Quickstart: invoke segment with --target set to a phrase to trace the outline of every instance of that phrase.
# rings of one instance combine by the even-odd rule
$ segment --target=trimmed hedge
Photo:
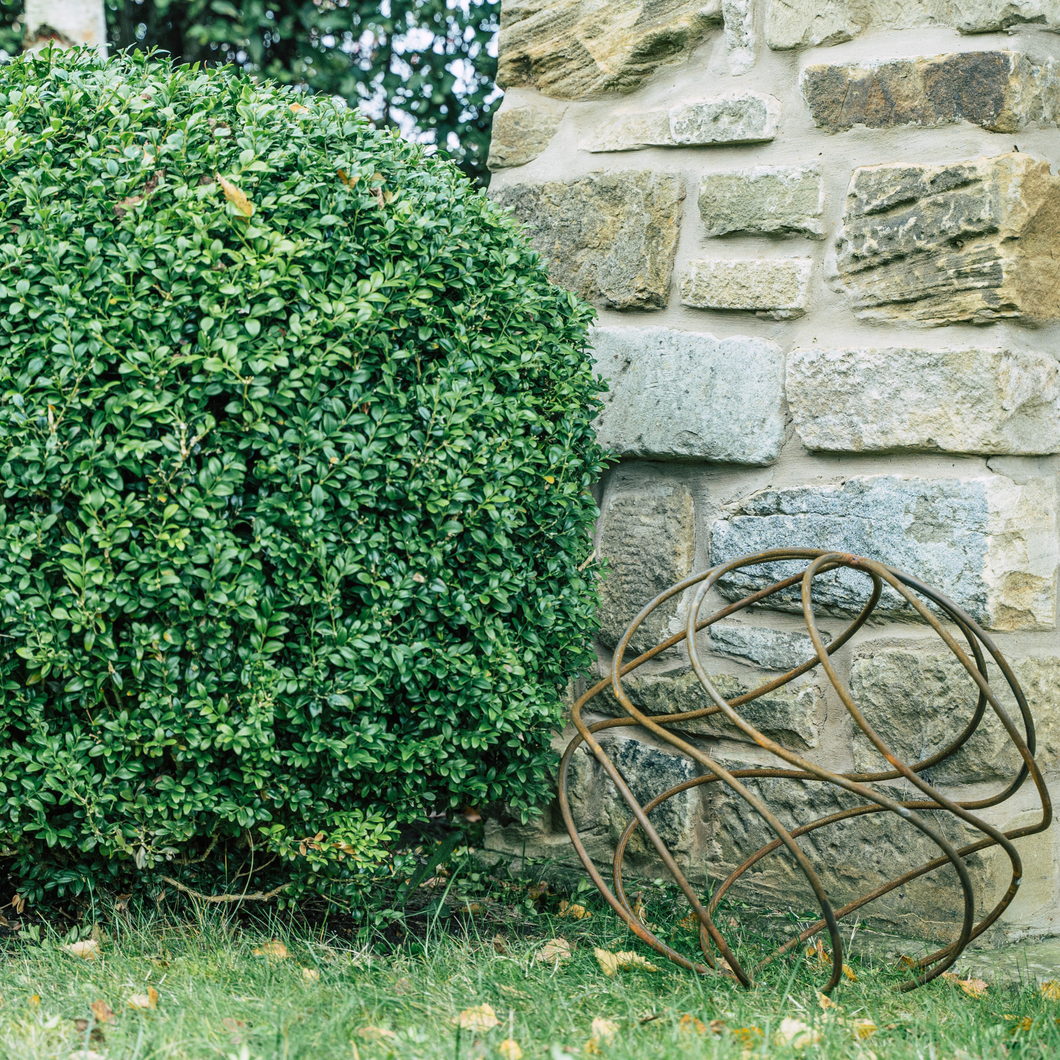
[[[211,868],[238,849],[273,867],[239,880],[235,891],[273,884],[351,892],[402,821],[500,799],[526,811],[550,789],[550,739],[567,679],[586,666],[596,604],[591,574],[581,574],[596,510],[588,490],[602,464],[590,425],[598,391],[586,345],[591,309],[554,285],[515,223],[450,166],[327,100],[308,100],[234,76],[129,56],[105,64],[84,51],[18,59],[0,69],[0,377],[2,680],[0,707],[0,854],[29,898],[120,888],[168,875],[223,891]]]

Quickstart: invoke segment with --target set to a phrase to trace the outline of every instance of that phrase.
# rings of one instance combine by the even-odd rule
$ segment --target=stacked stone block
[[[772,546],[830,548],[864,554],[909,571],[948,593],[996,638],[1027,690],[1039,727],[1039,761],[1060,796],[1060,640],[1057,623],[1060,301],[1060,5],[1053,0],[536,0],[504,0],[498,77],[507,94],[494,126],[491,195],[523,221],[556,280],[599,307],[593,341],[598,368],[610,386],[596,428],[615,461],[599,485],[598,550],[610,563],[603,585],[598,671],[605,674],[622,629],[652,595],[694,570]],[[892,594],[843,654],[843,672],[872,722],[909,759],[925,757],[962,729],[976,699],[911,610]],[[836,770],[875,769],[875,752],[858,737],[828,684],[811,674],[744,709],[752,725]],[[713,678],[726,695],[736,695],[809,657],[810,647],[795,599],[728,619],[704,636]],[[752,811],[711,784],[668,804],[660,824],[693,875],[721,878],[769,836]],[[817,836],[813,846],[838,899],[927,856],[916,834],[875,816]],[[1011,938],[1060,930],[1060,875],[1053,831],[1022,841],[1026,883],[997,932]],[[877,923],[908,934],[945,938],[955,916],[953,881],[944,872],[889,897],[874,913]],[[593,759],[578,755],[572,800],[589,849],[604,862],[629,815]],[[931,780],[965,798],[996,792],[1015,767],[995,725]],[[671,649],[628,680],[633,701],[652,712],[706,705],[681,649]],[[637,790],[653,793],[695,774],[689,762],[624,730],[610,730],[611,752]],[[488,843],[498,854],[575,862],[554,810],[527,826],[491,824]],[[758,865],[744,892],[771,910],[812,904],[791,863],[778,855]],[[790,825],[828,812],[838,797],[815,786],[764,779],[759,787]],[[687,734],[729,765],[770,764],[761,750],[709,717],[689,724]],[[821,624],[834,637],[865,600],[864,584],[847,571],[820,584]],[[683,627],[683,601],[673,600],[633,639],[636,652]],[[988,853],[975,865],[982,905],[995,900],[1004,868]],[[762,584],[752,573],[718,585],[718,603]],[[630,869],[659,874],[650,849],[631,848]],[[1029,804],[998,811],[994,824],[1020,824]]]

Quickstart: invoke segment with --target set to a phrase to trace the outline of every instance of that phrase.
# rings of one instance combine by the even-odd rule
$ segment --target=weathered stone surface
[[[1022,24],[1032,24],[1054,29],[1060,26],[1060,4],[1055,0],[954,0],[953,5],[955,26],[963,33],[989,32],[1003,30]]]
[[[743,555],[781,547],[826,549],[866,556],[914,575],[949,596],[986,627],[1005,630],[1053,628],[1056,597],[1057,550],[1056,529],[1057,490],[1053,480],[1039,479],[1019,484],[997,474],[965,479],[928,479],[885,476],[854,477],[838,484],[800,486],[758,491],[739,503],[728,517],[715,523],[712,536],[712,563],[720,564]],[[844,614],[855,614],[868,598],[868,578],[842,569],[816,578],[814,598],[818,607]],[[801,568],[789,563],[777,563],[728,575],[721,588],[728,596],[742,595]],[[889,587],[878,605],[877,614],[913,615]],[[774,607],[795,610],[796,596],[786,601],[772,597]]]
[[[795,751],[815,747],[824,718],[824,696],[820,686],[811,680],[790,684],[736,708],[741,717],[764,734]],[[623,686],[632,703],[648,714],[684,713],[707,708],[714,705],[692,670],[647,675],[637,670],[623,679]],[[753,745],[751,739],[719,713],[690,721],[674,728],[689,734],[719,737]],[[730,701],[758,686],[728,674],[708,673],[709,677],[721,695]],[[626,713],[609,690],[592,701],[590,708],[593,712],[622,716]]]
[[[753,311],[759,317],[775,319],[791,319],[805,314],[813,265],[812,259],[802,259],[724,260],[703,260],[690,262],[681,280],[680,295],[682,304],[695,308]]]
[[[982,323],[1003,319],[1042,322],[1060,317],[1060,257],[1054,253],[1060,234],[1060,179],[1050,174],[1049,164],[1024,154],[1010,154],[946,166],[892,164],[856,169],[849,189],[843,230],[837,244],[837,268],[858,317],[888,321],[907,321],[934,326],[963,321]]]
[[[664,63],[689,54],[722,19],[722,0],[574,0],[506,0],[502,9],[497,82],[503,87],[534,87],[546,94],[567,99],[586,99],[608,91],[627,92],[634,90]]]
[[[606,502],[602,516],[599,551],[609,562],[609,569],[600,586],[601,616],[600,640],[613,649],[629,623],[648,602],[662,591],[691,573],[695,543],[695,522],[692,496],[685,488],[662,486],[620,493]],[[679,606],[679,598],[673,598],[652,614],[633,637],[627,657],[632,658],[678,630],[671,627]]]
[[[670,132],[669,110],[662,109],[642,112],[619,113],[606,120],[597,128],[578,146],[591,153],[602,153],[635,150],[651,146],[673,146],[673,141]]]
[[[730,93],[714,99],[691,102],[673,107],[669,112],[670,131],[673,143],[679,145],[717,145],[765,142],[775,138],[780,115],[781,104],[774,96],[747,91]]]
[[[936,24],[953,25],[953,16],[949,0],[871,0],[870,4],[861,0],[771,0],[767,14],[765,31],[767,42],[772,49],[781,50],[820,45],[833,45],[853,38],[866,29],[905,29]],[[954,0],[958,6],[977,4],[980,0]],[[985,0],[989,4],[998,0]]]
[[[876,732],[906,764],[913,765],[944,749],[958,737],[974,714],[979,691],[961,664],[938,642],[916,645],[863,650],[851,667],[850,688],[856,703]],[[975,781],[1013,779],[1023,762],[989,704],[986,715],[976,732],[956,755],[924,773],[930,783],[967,784]],[[1053,656],[1009,659],[1033,714],[1037,739],[1036,759],[1047,768],[1060,754],[1060,658]],[[860,730],[854,729],[854,764],[858,771],[877,772],[890,768]],[[991,686],[1020,733],[1026,735],[1016,700],[996,666],[990,665]]]
[[[1047,454],[1060,451],[1060,371],[1053,355],[992,349],[825,349],[811,347],[792,350],[787,362],[787,396],[798,434],[808,449],[830,451],[936,451],[1016,455]]]
[[[782,406],[784,365],[779,346],[766,340],[742,336],[718,340],[712,336],[657,327],[636,329],[611,327],[592,330],[597,370],[611,385],[603,399],[604,407],[594,424],[601,445],[619,455],[653,458],[691,458],[756,465],[775,462],[785,433]]]
[[[723,0],[722,4],[726,46],[728,50],[728,67],[731,74],[736,75],[747,72],[754,65],[756,35],[754,26],[755,22],[753,0]]]
[[[724,622],[711,626],[709,632],[711,653],[727,655],[747,660],[770,671],[783,672],[793,669],[807,661],[816,658],[816,652],[808,634],[804,633]],[[827,644],[833,638],[822,630],[823,641]]]
[[[953,53],[934,57],[849,64],[823,64],[807,67],[802,76],[802,89],[815,124],[833,133],[861,124],[874,129],[916,124],[930,126],[964,121],[998,132],[1011,132],[1033,123],[1055,123],[1060,86],[1055,63],[1038,63],[1009,51]]]
[[[596,172],[575,180],[504,185],[491,195],[529,227],[534,247],[549,261],[552,279],[589,299],[601,299],[606,305],[620,309],[659,308],[667,303],[678,234],[684,189],[680,176],[642,171]]]
[[[595,833],[606,836],[611,851],[633,815],[625,801],[588,748],[583,747],[572,758],[569,779],[570,805],[575,824],[584,841]],[[658,748],[637,738],[618,732],[604,732],[599,738],[600,744],[618,769],[638,801],[644,805],[663,792],[699,774],[701,769],[693,760]],[[702,818],[700,790],[690,789],[665,802],[649,815],[652,824],[672,852],[688,854],[693,845],[697,824]],[[627,849],[634,863],[645,857],[657,861],[656,851],[639,828]]]
[[[860,816],[804,834],[796,840],[809,859],[836,908],[876,888],[893,877],[940,856],[939,848],[909,821],[893,813],[882,812]],[[949,869],[934,872],[875,901],[862,912],[862,922],[877,927],[888,927],[910,938],[949,940],[957,935],[963,911],[961,888]],[[741,798],[721,784],[711,784],[706,822],[708,837],[705,854],[711,879],[721,879],[757,850],[777,838],[765,820]],[[862,800],[823,783],[773,778],[746,778],[743,783],[763,800],[789,830],[861,804]],[[816,903],[805,877],[790,855],[778,849],[749,870],[736,894],[753,899],[758,908],[816,909]],[[952,815],[934,811],[917,812],[958,847],[980,837]],[[977,854],[969,859],[979,910],[984,910],[986,896],[994,892],[994,880]],[[900,788],[878,785],[878,791],[897,799],[909,798]],[[730,770],[758,764],[727,759],[720,762]]]
[[[493,118],[488,165],[491,170],[521,166],[531,161],[544,151],[555,134],[562,120],[566,106],[512,106],[499,111]]]
[[[749,170],[725,173],[707,173],[701,177],[698,195],[698,207],[707,235],[716,236],[732,232],[776,233],[796,232],[822,237],[823,190],[822,175],[819,165],[802,166],[757,166]]]

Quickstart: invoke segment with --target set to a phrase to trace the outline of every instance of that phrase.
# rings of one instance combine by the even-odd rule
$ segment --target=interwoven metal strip
[[[647,945],[681,966],[704,974],[719,971],[719,954],[738,981],[748,988],[761,968],[827,928],[831,941],[831,974],[821,992],[830,993],[842,976],[844,948],[838,921],[904,884],[949,864],[954,869],[963,899],[963,920],[956,940],[917,961],[915,976],[901,986],[909,991],[939,976],[954,963],[967,944],[994,924],[1016,896],[1023,872],[1013,840],[1045,831],[1051,820],[1051,803],[1034,755],[1035,735],[1031,711],[1008,662],[976,622],[947,597],[912,577],[860,556],[805,549],[775,550],[744,557],[690,577],[655,597],[633,620],[615,649],[611,675],[591,688],[572,707],[572,722],[579,732],[566,749],[559,773],[560,805],[569,835],[589,875],[614,910]],[[870,618],[888,586],[943,640],[978,689],[977,704],[961,734],[942,750],[912,765],[902,762],[888,745],[888,734],[875,731],[831,662],[833,657]],[[695,786],[723,783],[766,822],[777,838],[751,855],[715,888],[709,902],[700,899],[648,817],[663,802]],[[838,774],[823,768],[759,732],[740,715],[739,708],[818,667],[822,669],[857,726],[892,768],[887,772]],[[800,591],[802,612],[817,656],[739,697],[727,701],[711,683],[700,658],[694,634],[725,618],[786,592],[789,606],[797,606]],[[834,908],[813,864],[799,844],[799,837],[859,815],[894,813],[937,845],[941,855],[893,878],[839,908]],[[743,967],[712,918],[720,900],[747,870],[783,846],[799,866],[821,907],[821,917],[752,968]],[[623,884],[623,864],[629,839],[640,827],[699,918],[702,963],[676,951],[652,932],[629,903]],[[630,808],[632,817],[616,846],[613,863],[613,890],[607,885],[579,838],[569,803],[568,780],[572,755],[585,742]],[[950,800],[921,776],[958,752],[978,729],[989,705],[1021,757],[1021,765],[1012,780],[996,795],[964,802]],[[699,765],[701,774],[640,804],[594,734],[616,727],[637,728],[667,743]],[[693,669],[714,706],[666,715],[646,715],[631,702],[621,683],[624,677],[663,651],[684,641]],[[743,779],[778,777],[829,784],[858,798],[858,805],[789,830]],[[790,767],[727,769],[675,732],[694,719],[716,714]],[[864,575],[867,603],[841,634],[826,644],[818,629],[813,606],[813,580],[843,567]],[[671,598],[693,589],[685,630],[626,663],[625,654],[631,638],[652,611]],[[1001,899],[977,922],[968,858],[995,845],[1011,860],[1011,882]],[[1008,831],[999,831],[976,813],[1001,805],[1020,790],[1030,776],[1042,807],[1038,822]],[[731,573],[781,563],[784,577],[702,618],[707,595],[719,582],[732,595]],[[956,849],[922,811],[945,811],[982,834],[982,839]],[[586,724],[582,714],[595,698],[609,690],[628,715]],[[988,657],[1011,691],[1021,715],[1014,721],[1004,710],[989,682]],[[911,797],[900,801],[875,786],[905,779]],[[777,576],[775,567],[765,568],[766,580]]]

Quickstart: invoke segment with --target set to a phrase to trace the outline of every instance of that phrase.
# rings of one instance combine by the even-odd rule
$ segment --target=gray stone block
[[[594,328],[592,334],[597,370],[611,384],[595,426],[600,444],[618,455],[657,459],[688,458],[756,465],[770,464],[777,459],[784,434],[782,410],[783,356],[778,345],[763,339],[739,337],[718,340],[712,336],[657,327],[637,328]]]
[[[493,117],[488,162],[489,168],[494,171],[505,168],[521,166],[531,161],[543,152],[557,131],[566,110],[566,106],[541,106],[516,106],[501,110]]]
[[[792,319],[805,315],[813,263],[810,258],[799,259],[727,260],[702,260],[690,262],[681,279],[680,291],[681,303],[689,307],[722,310],[750,311],[763,318]]]
[[[668,299],[685,189],[680,176],[646,171],[595,172],[576,179],[538,183],[507,184],[491,191],[491,196],[527,225],[534,247],[549,261],[551,276],[557,283],[589,299],[598,299],[608,306],[621,309],[645,309],[665,307]]]
[[[1054,30],[1060,26],[1060,4],[1055,0],[954,0],[955,25],[963,33],[997,32],[1021,25],[1035,25]]]
[[[842,232],[837,244],[837,268],[858,317],[936,326],[965,321],[983,323],[1009,318],[1034,323],[1060,318],[1060,260],[1052,252],[1060,235],[1060,178],[1051,175],[1049,163],[1019,152],[944,166],[890,164],[856,169],[850,186]]]
[[[789,407],[802,443],[812,450],[847,452],[908,450],[1021,455],[1048,454],[1060,451],[1060,371],[1053,355],[986,349],[826,349],[811,347],[793,350],[788,356],[786,386]]]
[[[736,505],[729,516],[716,522],[712,534],[712,564],[721,564],[740,556],[777,548],[814,548],[866,556],[913,575],[946,594],[980,622],[993,629],[1050,629],[1054,627],[1057,561],[1056,519],[1057,493],[1054,481],[1041,478],[1018,484],[997,474],[973,478],[931,479],[878,476],[856,477],[837,484],[816,484],[758,491]],[[814,601],[819,608],[847,615],[856,613],[868,598],[868,578],[845,568],[822,576],[815,581]],[[720,588],[732,599],[758,589],[779,577],[796,572],[802,564],[776,563],[728,575]],[[911,618],[915,613],[888,587],[876,613]],[[790,593],[786,599],[771,598],[773,607],[796,610],[798,593]]]
[[[607,647],[614,648],[631,619],[655,596],[691,573],[695,550],[695,522],[693,501],[690,493],[682,487],[660,487],[622,492],[606,501],[601,519],[599,550],[610,565],[600,587],[601,615],[599,638]],[[680,629],[674,625],[680,599],[675,597],[653,612],[631,641],[626,658],[632,658]]]
[[[716,236],[732,232],[779,233],[802,233],[816,237],[822,237],[823,187],[820,166],[757,166],[752,169],[727,173],[708,173],[701,177],[698,196],[698,207],[707,235]]]
[[[851,667],[850,688],[856,704],[886,744],[909,766],[949,746],[973,717],[979,691],[960,662],[937,641],[906,646],[863,649]],[[990,705],[978,730],[956,755],[924,773],[930,783],[958,784],[1013,779],[1023,762]],[[1047,770],[1060,757],[1060,716],[1055,708],[1060,701],[1060,657],[1047,656],[1009,659],[1034,716],[1037,741],[1036,759]],[[879,772],[891,768],[859,729],[854,729],[854,768],[863,772]],[[996,666],[988,662],[991,686],[1022,735],[1026,735],[1015,699]]]
[[[673,106],[669,113],[670,131],[673,142],[679,145],[717,145],[765,142],[775,138],[779,122],[781,106],[779,100],[769,95],[747,91],[730,93],[720,97]]]
[[[668,109],[643,112],[621,113],[608,118],[595,128],[579,146],[590,153],[601,153],[627,151],[653,146],[673,146],[670,130]]]
[[[708,628],[711,653],[727,655],[744,659],[773,672],[786,672],[817,656],[812,641],[807,633],[779,630],[766,627],[742,625],[723,621]],[[822,638],[827,645],[833,638],[822,630]]]

